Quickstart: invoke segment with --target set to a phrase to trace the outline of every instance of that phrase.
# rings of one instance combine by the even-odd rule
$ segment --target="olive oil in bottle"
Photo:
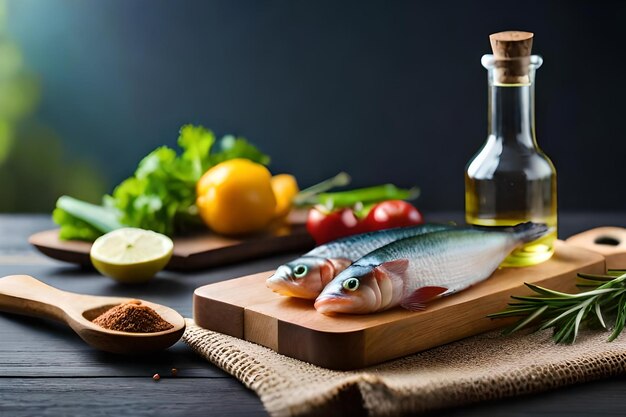
[[[547,224],[550,228],[549,234],[516,250],[504,261],[503,266],[525,266],[540,263],[550,258],[554,250],[553,244],[557,234],[556,172],[553,164],[537,145],[535,134],[534,107],[534,86],[535,72],[543,62],[540,56],[530,55],[533,34],[526,32],[502,32],[489,36],[494,54],[482,56],[482,64],[488,71],[489,91],[488,112],[489,120],[487,141],[467,166],[465,177],[466,220],[468,224],[487,226],[507,226],[529,221]]]

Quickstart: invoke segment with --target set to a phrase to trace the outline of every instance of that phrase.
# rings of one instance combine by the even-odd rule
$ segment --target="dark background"
[[[537,141],[557,165],[560,210],[625,210],[626,200],[622,184],[626,177],[625,76],[625,4],[602,1],[453,2],[363,1],[296,1],[14,0],[7,3],[7,30],[22,50],[25,66],[38,77],[42,98],[31,119],[47,126],[62,141],[64,164],[82,161],[94,169],[105,192],[132,172],[139,158],[163,143],[174,147],[180,125],[191,122],[203,124],[219,134],[234,133],[247,137],[272,156],[272,172],[293,172],[304,187],[345,169],[353,176],[355,186],[391,182],[401,185],[420,185],[423,191],[417,205],[424,209],[463,209],[463,174],[465,165],[486,139],[486,70],[479,64],[482,54],[490,52],[488,34],[513,28],[535,32],[534,52],[544,57],[544,66],[537,72]],[[54,202],[44,200],[37,209],[48,210]]]

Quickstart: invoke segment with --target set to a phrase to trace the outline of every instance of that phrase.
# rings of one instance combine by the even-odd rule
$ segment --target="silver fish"
[[[267,279],[266,283],[269,288],[280,294],[299,298],[314,299],[319,295],[324,287],[339,273],[355,261],[370,252],[396,240],[431,232],[450,229],[456,227],[452,225],[432,224],[425,224],[416,226],[388,229],[345,237],[319,246],[305,254],[301,257],[279,267],[275,273]]]
[[[529,222],[508,228],[489,229],[485,228],[462,228],[440,231],[395,241],[372,252],[360,259],[336,276],[324,289],[315,302],[316,311],[325,314],[341,313],[364,314],[386,310],[399,305],[413,311],[424,309],[426,302],[434,298],[458,292],[487,278],[494,272],[510,252],[522,244],[535,240],[544,235],[548,230],[546,225]]]

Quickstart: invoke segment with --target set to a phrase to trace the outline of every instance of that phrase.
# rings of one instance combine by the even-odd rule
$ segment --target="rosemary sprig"
[[[615,320],[613,330],[607,341],[612,341],[620,335],[626,324],[626,270],[609,270],[607,274],[603,275],[579,273],[577,287],[582,288],[594,288],[577,294],[572,294],[555,291],[528,283],[524,284],[537,295],[527,296],[510,296],[516,302],[509,303],[507,308],[501,312],[487,315],[491,318],[522,317],[519,321],[505,330],[505,334],[510,334],[538,321],[537,331],[549,328],[554,328],[553,340],[557,343],[574,343],[582,326],[590,326],[598,325],[603,328],[607,328],[604,318],[605,314],[615,314]]]

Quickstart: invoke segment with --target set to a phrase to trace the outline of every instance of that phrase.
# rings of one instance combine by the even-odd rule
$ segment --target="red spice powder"
[[[158,332],[168,330],[174,327],[173,325],[163,319],[156,311],[149,307],[141,304],[140,300],[133,300],[116,306],[108,310],[93,320],[93,323],[107,329],[118,331],[137,333],[147,333]]]

